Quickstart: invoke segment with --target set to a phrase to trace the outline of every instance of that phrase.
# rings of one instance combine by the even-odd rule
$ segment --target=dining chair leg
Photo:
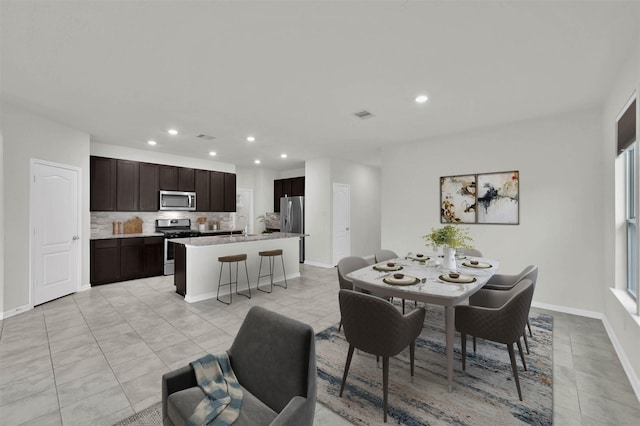
[[[517,344],[519,351],[520,355],[523,365],[524,370],[527,371],[527,369],[523,351],[522,349],[522,345],[521,344],[520,339],[517,340]]]
[[[345,384],[353,354],[354,350],[354,346],[350,344],[348,351],[348,353],[344,372],[341,386],[339,396],[342,397],[343,392]]]
[[[462,366],[462,370],[465,371],[466,367],[466,345],[467,335],[465,334],[461,334],[461,338]],[[474,341],[474,350],[475,348],[475,337],[473,337]]]
[[[531,338],[532,336],[531,327],[529,319],[527,319],[527,325],[529,332]]]
[[[520,385],[518,375],[515,357],[513,345],[513,343],[507,345],[511,362],[512,370],[517,388],[519,399],[521,401],[523,400],[522,397]]]
[[[524,341],[527,354],[530,354],[528,342],[528,339],[526,335],[526,330],[524,330],[522,336]]]
[[[475,355],[476,352],[476,337],[474,336],[472,336],[473,344],[473,349]]]
[[[389,357],[383,357],[383,398],[384,420],[385,424],[387,421],[388,397],[388,384],[389,362]]]
[[[415,353],[415,341],[413,341],[410,345],[410,370],[411,376],[414,376]]]
[[[402,299],[402,312],[404,316],[405,313],[405,299]]]

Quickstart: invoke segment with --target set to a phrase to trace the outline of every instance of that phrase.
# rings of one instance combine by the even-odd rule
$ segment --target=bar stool
[[[282,287],[286,289],[287,287],[286,273],[284,265],[283,254],[283,249],[273,249],[275,250],[261,251],[258,253],[260,257],[260,263],[257,282],[256,288],[260,291],[271,293],[274,285]],[[275,267],[275,259],[276,255],[281,257],[284,279],[285,284],[283,285],[273,284],[273,275]],[[268,291],[259,288],[259,282],[260,278],[270,276],[270,290]],[[262,262],[265,257],[268,257],[269,261],[269,275],[260,275],[261,271]]]
[[[247,258],[247,254],[238,254],[236,255],[231,255],[218,257],[218,261],[220,262],[220,270],[219,283],[217,293],[217,300],[229,305],[232,303],[232,284],[236,284],[236,293],[251,299],[248,271],[246,262]],[[238,263],[244,261],[247,280],[248,294],[238,292]],[[230,301],[227,302],[219,298],[220,287],[223,286],[229,285],[229,291]],[[223,284],[221,281],[224,265],[226,262],[229,266],[229,282]],[[231,263],[236,263],[236,280],[232,281]]]

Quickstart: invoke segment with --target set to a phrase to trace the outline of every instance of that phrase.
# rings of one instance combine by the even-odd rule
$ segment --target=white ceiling
[[[351,2],[305,1],[285,2],[263,1],[4,1],[0,2],[2,100],[13,102],[90,133],[95,141],[202,158],[211,150],[219,152],[215,160],[245,166],[260,158],[264,167],[283,170],[301,167],[306,159],[331,156],[377,164],[381,145],[428,139],[435,136],[600,105],[630,50],[639,48],[640,2],[584,1],[423,1]],[[419,93],[428,93],[429,101],[421,106],[412,101]],[[376,115],[362,121],[352,114],[365,109]],[[217,137],[211,143],[194,137],[202,133]],[[181,134],[172,138],[165,131],[174,126]],[[153,149],[145,143],[150,138],[159,142]],[[258,139],[251,144],[244,140],[249,133]]]

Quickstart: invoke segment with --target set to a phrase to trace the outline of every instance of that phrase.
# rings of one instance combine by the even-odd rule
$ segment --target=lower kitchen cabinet
[[[92,240],[90,246],[90,262],[91,268],[90,275],[91,285],[97,285],[161,275],[163,274],[163,263],[164,241],[163,237],[135,237],[133,238],[118,238],[99,240]]]

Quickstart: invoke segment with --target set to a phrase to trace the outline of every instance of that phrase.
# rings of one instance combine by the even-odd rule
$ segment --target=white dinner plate
[[[403,276],[403,278],[399,279],[393,277],[393,275],[389,275],[389,276],[384,278],[383,281],[384,282],[391,285],[401,285],[406,286],[415,284],[421,281],[417,278],[412,276],[406,275]]]
[[[408,255],[409,259],[416,261],[426,261],[430,259],[430,257],[425,255],[419,256],[418,256],[415,254],[409,256]]]
[[[493,267],[492,266],[492,265],[488,263],[484,262],[478,262],[478,264],[471,264],[470,261],[466,261],[461,264],[466,267],[484,269]]]
[[[453,278],[448,275],[450,274],[444,274],[439,276],[439,279],[443,281],[454,283],[462,283],[466,284],[475,282],[476,278],[471,275],[461,274],[457,278]]]
[[[377,264],[373,266],[373,269],[380,271],[397,271],[403,269],[403,266],[397,263],[391,262],[387,262],[383,263]],[[393,263],[393,266],[388,266],[388,263]]]

